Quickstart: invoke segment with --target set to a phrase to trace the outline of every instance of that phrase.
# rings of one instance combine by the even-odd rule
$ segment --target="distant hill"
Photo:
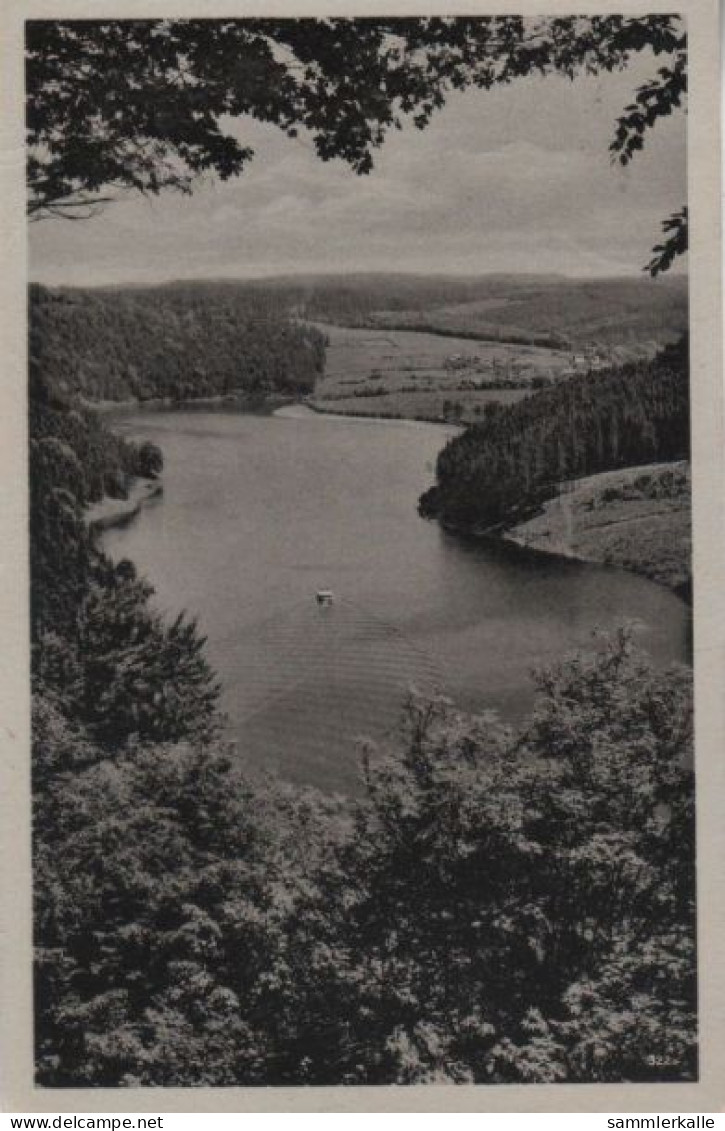
[[[238,288],[221,289],[206,286],[105,289],[49,289],[33,283],[29,294],[30,358],[32,375],[54,392],[94,401],[146,400],[160,398],[182,399],[235,394],[250,398],[264,398],[270,395],[297,396],[311,392],[324,364],[324,338],[318,330],[288,318],[276,298]]]

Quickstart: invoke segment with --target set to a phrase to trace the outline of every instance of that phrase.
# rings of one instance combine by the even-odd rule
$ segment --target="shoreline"
[[[693,603],[691,578],[674,584],[665,578],[647,570],[602,556],[575,551],[563,543],[552,540],[548,545],[527,540],[526,536],[518,533],[519,527],[515,526],[508,529],[497,528],[477,529],[470,529],[459,527],[452,523],[434,519],[445,532],[477,542],[510,546],[524,552],[543,555],[585,565],[592,565],[620,571],[641,577],[667,590],[691,608]]]
[[[437,520],[445,531],[479,540],[496,540],[527,550],[573,561],[619,569],[645,578],[667,589],[692,607],[692,574],[683,565],[683,554],[676,554],[678,561],[666,563],[658,552],[636,554],[637,534],[636,525],[634,543],[619,548],[611,539],[611,529],[648,520],[664,524],[666,537],[672,535],[666,520],[674,524],[684,513],[689,520],[690,508],[672,501],[670,506],[662,505],[665,500],[653,500],[648,513],[606,518],[606,508],[596,504],[605,514],[605,521],[588,525],[586,521],[578,523],[575,531],[573,512],[578,511],[583,517],[582,500],[589,493],[586,504],[589,510],[591,493],[615,482],[622,484],[630,477],[686,466],[681,462],[640,466],[588,477],[574,482],[571,492],[545,502],[538,513],[509,527],[501,526],[484,529],[467,529]],[[174,409],[181,411],[206,406],[243,406],[255,414],[285,416],[277,410],[301,408],[307,414],[345,421],[406,425],[433,425],[460,432],[462,426],[445,420],[397,415],[381,415],[351,410],[336,411],[316,405],[306,398],[274,398],[250,407],[240,396],[225,394],[211,397],[189,398],[180,402],[161,397],[153,401],[87,402],[87,406],[103,413],[111,413],[115,410]],[[163,485],[157,480],[138,479],[133,483],[127,499],[105,498],[89,507],[85,517],[90,529],[100,532],[130,522],[144,506],[163,493]]]
[[[621,570],[644,578],[667,589],[691,608],[692,603],[690,470],[687,461],[679,461],[635,466],[596,474],[565,484],[560,494],[544,503],[537,512],[515,523],[485,528],[467,528],[436,518],[440,526],[451,533],[479,541],[506,543],[524,550],[577,562]]]

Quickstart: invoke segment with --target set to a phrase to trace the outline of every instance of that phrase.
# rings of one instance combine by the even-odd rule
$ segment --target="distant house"
[[[468,356],[457,353],[447,357],[445,361],[445,366],[450,369],[459,369],[473,367],[479,359],[473,356]]]

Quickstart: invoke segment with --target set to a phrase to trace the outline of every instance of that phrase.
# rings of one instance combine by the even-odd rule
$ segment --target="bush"
[[[313,792],[250,784],[213,743],[128,747],[112,760],[46,706],[34,736],[43,768],[36,794],[36,926],[38,949],[38,1051],[41,1081],[46,1084],[171,1084],[682,1081],[696,1073],[694,870],[691,675],[682,669],[656,673],[623,632],[591,656],[578,656],[540,675],[537,709],[518,730],[504,726],[493,716],[466,717],[444,700],[411,699],[400,741],[387,751],[367,747],[362,763],[368,794],[358,803],[327,800]]]

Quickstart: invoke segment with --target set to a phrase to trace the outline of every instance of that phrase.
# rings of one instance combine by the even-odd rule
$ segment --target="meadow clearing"
[[[573,371],[571,352],[520,344],[480,341],[421,332],[341,327],[329,324],[314,323],[328,340],[325,372],[308,403],[318,410],[376,416],[395,416],[437,420],[476,421],[488,402],[512,403],[543,384],[558,379]]]

